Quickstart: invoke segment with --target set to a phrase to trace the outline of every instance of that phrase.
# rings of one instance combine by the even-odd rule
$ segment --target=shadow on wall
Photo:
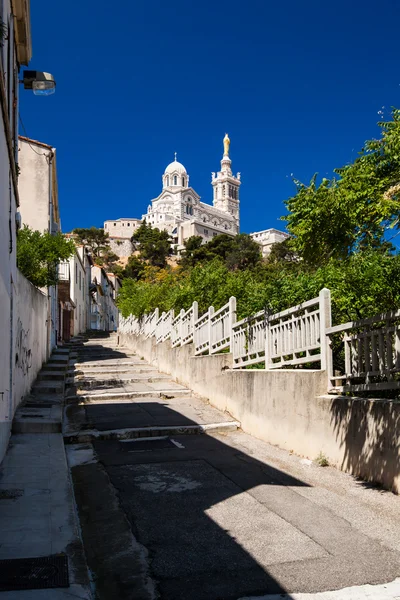
[[[391,400],[369,399],[338,396],[333,401],[331,407],[331,423],[334,429],[336,437],[344,453],[341,468],[356,476],[367,480],[361,483],[369,487],[371,482],[377,482],[396,493],[400,493],[400,402]]]

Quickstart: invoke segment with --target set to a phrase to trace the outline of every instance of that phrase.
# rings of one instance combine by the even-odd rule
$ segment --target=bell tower
[[[221,170],[216,174],[212,172],[212,179],[211,183],[213,187],[213,204],[216,209],[226,212],[232,215],[235,219],[237,227],[237,233],[239,233],[240,218],[239,215],[239,190],[241,183],[241,174],[237,173],[236,178],[233,174],[231,168],[231,160],[229,156],[230,140],[226,133],[223,141],[224,153],[221,162]]]

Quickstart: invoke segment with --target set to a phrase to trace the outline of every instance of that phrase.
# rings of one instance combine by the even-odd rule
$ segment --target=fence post
[[[319,294],[320,322],[320,335],[321,357],[321,370],[328,371],[328,377],[331,376],[332,353],[328,337],[325,330],[331,327],[331,294],[329,289],[323,288]]]
[[[233,350],[233,326],[236,322],[236,298],[234,297],[230,297],[229,302],[229,329],[230,343],[229,350],[232,354]]]
[[[178,327],[179,336],[180,340],[180,344],[178,345],[182,346],[183,331],[182,320],[184,313],[185,315],[185,310],[183,309],[181,309],[180,313],[180,317]]]
[[[194,341],[194,330],[195,322],[197,321],[198,317],[198,303],[199,302],[195,301],[193,303],[193,313],[192,317],[193,337],[193,343]]]
[[[208,310],[208,353],[211,354],[212,334],[212,327],[211,318],[214,313],[214,307],[210,306]]]
[[[156,338],[157,332],[157,322],[159,318],[159,308],[157,307],[154,312],[155,325],[154,330],[154,334],[153,334]]]
[[[175,316],[175,314],[174,309],[171,309],[170,313],[169,330],[169,336],[170,344],[172,344],[172,331],[173,329],[172,324],[174,320]]]

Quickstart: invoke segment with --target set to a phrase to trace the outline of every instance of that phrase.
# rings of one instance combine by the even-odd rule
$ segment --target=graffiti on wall
[[[29,342],[29,338],[30,330],[25,330],[23,327],[22,321],[18,318],[17,326],[17,330],[15,348],[16,355],[15,356],[15,363],[17,367],[21,369],[24,375],[28,375],[27,374],[32,365],[32,351]]]

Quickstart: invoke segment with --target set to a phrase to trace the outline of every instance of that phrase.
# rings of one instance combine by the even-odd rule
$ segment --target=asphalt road
[[[314,593],[354,586],[389,582],[400,576],[400,498],[363,485],[330,467],[324,469],[248,436],[239,430],[211,435],[183,435],[179,433],[157,438],[102,439],[102,431],[113,429],[115,434],[128,426],[153,427],[162,421],[179,425],[215,419],[218,411],[186,392],[176,398],[170,391],[170,398],[134,396],[127,401],[77,402],[69,409],[69,430],[91,428],[99,433],[97,442],[69,445],[69,457],[88,564],[94,575],[98,597],[102,600],[121,598],[147,600],[158,597],[164,600],[228,600],[272,594]],[[119,363],[132,361],[131,366],[124,365],[124,379],[128,368],[134,386],[135,375],[144,362],[121,350],[111,350],[115,362],[107,358],[107,342],[96,341],[91,348],[78,353],[77,362],[117,369]],[[118,373],[113,373],[109,385],[117,390]],[[107,391],[107,378],[103,371],[100,386]],[[222,423],[231,417],[219,414]],[[149,379],[156,375],[149,369]]]

